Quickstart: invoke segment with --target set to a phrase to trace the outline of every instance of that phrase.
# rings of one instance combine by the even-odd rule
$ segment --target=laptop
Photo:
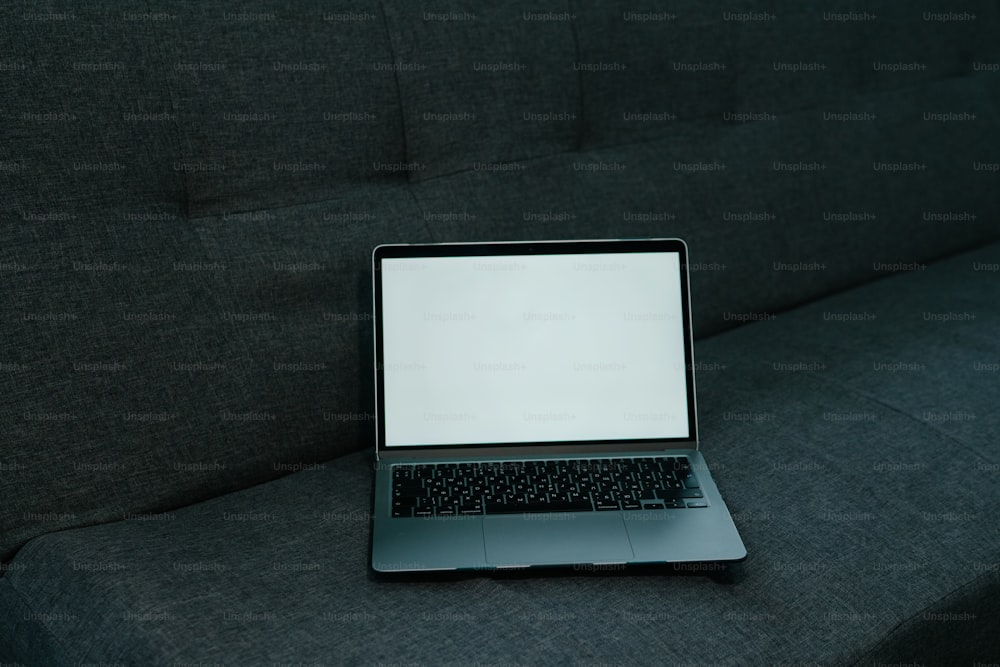
[[[738,561],[747,552],[698,446],[687,249],[680,239],[644,239],[380,245],[373,250],[374,332],[376,405],[376,464],[371,565],[376,572],[402,572]]]

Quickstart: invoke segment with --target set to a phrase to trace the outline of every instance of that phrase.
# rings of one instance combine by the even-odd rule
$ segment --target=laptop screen
[[[545,244],[535,244],[530,254],[382,257],[380,266],[381,314],[382,425],[385,447],[546,443],[687,438],[692,436],[685,340],[686,316],[682,299],[682,251],[547,253]]]

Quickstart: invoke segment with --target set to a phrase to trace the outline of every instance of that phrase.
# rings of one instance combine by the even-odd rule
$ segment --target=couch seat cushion
[[[697,343],[702,447],[750,551],[746,562],[723,578],[706,571],[557,572],[383,580],[369,570],[371,455],[361,451],[255,487],[165,513],[43,535],[23,547],[0,580],[0,658],[34,665],[109,661],[130,664],[220,663],[245,665],[374,663],[675,664],[849,663],[892,660],[990,662],[1000,657],[997,627],[1000,549],[998,471],[1000,329],[998,263],[1000,245],[992,245],[910,273],[892,276]]]

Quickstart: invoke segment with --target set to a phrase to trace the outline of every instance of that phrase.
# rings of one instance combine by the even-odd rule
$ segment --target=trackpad
[[[634,556],[624,522],[619,512],[594,512],[588,513],[533,514],[497,515],[484,517],[483,524],[487,562],[492,565],[527,565],[613,563],[630,561]]]

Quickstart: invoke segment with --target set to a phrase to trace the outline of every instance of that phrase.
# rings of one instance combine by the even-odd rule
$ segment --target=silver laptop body
[[[376,420],[376,459],[372,567],[379,572],[504,569],[543,566],[609,567],[617,565],[743,560],[747,552],[698,447],[693,349],[686,245],[680,239],[647,239],[392,245],[379,245],[373,253]]]

